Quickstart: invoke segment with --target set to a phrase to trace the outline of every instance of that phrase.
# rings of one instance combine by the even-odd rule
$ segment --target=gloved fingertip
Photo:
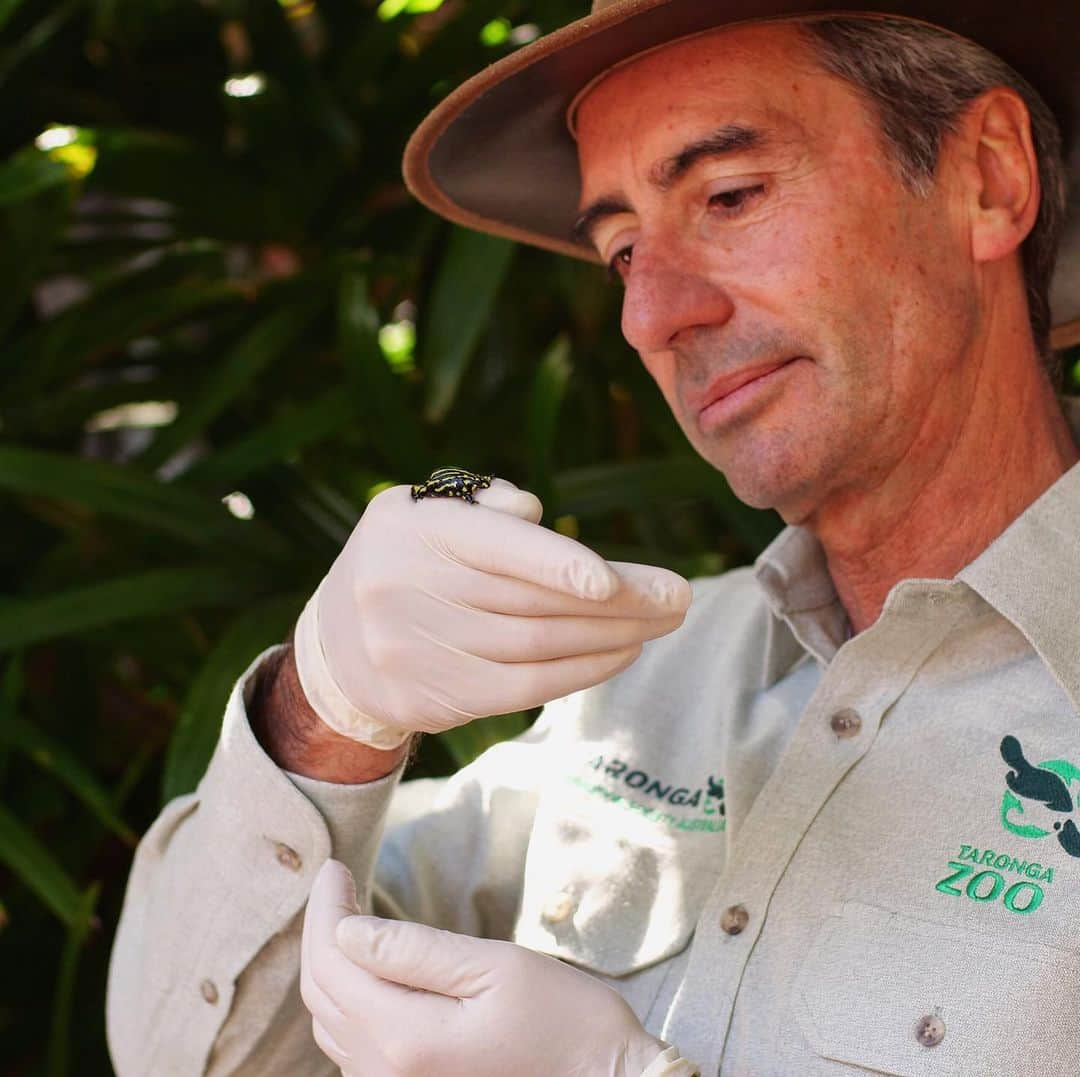
[[[341,862],[328,857],[320,867],[313,882],[313,887],[328,887],[339,882],[342,877],[341,873],[348,870]]]
[[[691,604],[693,596],[692,588],[687,580],[675,573],[666,573],[664,577],[656,580],[653,584],[651,590],[651,597],[659,604],[669,608],[674,612],[686,612]]]
[[[356,892],[354,879],[350,871],[342,862],[329,858],[321,866],[312,885],[311,898],[343,906],[351,910],[356,910]]]
[[[489,488],[478,490],[474,495],[477,502],[484,506],[507,514],[516,516],[531,523],[538,523],[543,516],[543,507],[538,497],[531,492],[520,488],[508,480],[496,477]]]
[[[347,955],[351,956],[355,953],[362,954],[370,949],[374,938],[376,918],[363,915],[350,915],[338,922],[336,929],[336,940],[339,946]]]
[[[579,597],[594,601],[603,601],[611,599],[621,586],[620,576],[603,561],[598,562],[579,562],[573,566],[571,577],[574,589]]]
[[[400,982],[403,968],[413,962],[418,949],[423,952],[422,939],[418,941],[412,923],[388,920],[373,915],[355,914],[344,918],[336,925],[335,940],[341,953],[355,964],[375,975]]]
[[[543,507],[539,498],[530,491],[520,490],[520,495],[518,515],[529,522],[534,523],[539,523],[543,516]]]

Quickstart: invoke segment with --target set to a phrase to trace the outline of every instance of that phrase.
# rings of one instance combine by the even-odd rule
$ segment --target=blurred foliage
[[[411,202],[398,173],[404,139],[431,105],[473,71],[583,12],[581,0],[197,0],[0,0],[0,82],[7,105],[0,135],[0,331],[0,511],[3,515],[0,675],[0,1068],[5,1074],[109,1074],[102,1014],[107,959],[134,844],[167,798],[194,788],[213,748],[230,684],[260,650],[283,637],[370,499],[384,484],[416,481],[440,463],[493,471],[542,494],[547,523],[612,557],[665,564],[694,576],[748,561],[777,530],[777,519],[741,507],[718,474],[696,457],[618,332],[618,295],[597,269],[451,228]],[[530,720],[516,714],[425,741],[414,773],[444,774]]]

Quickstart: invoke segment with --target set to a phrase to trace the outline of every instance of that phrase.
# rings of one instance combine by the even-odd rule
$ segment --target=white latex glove
[[[537,497],[499,478],[478,493],[475,506],[456,499],[426,498],[414,503],[407,485],[381,491],[373,500],[297,623],[295,645],[299,681],[314,711],[337,732],[377,748],[394,748],[415,731],[438,732],[480,717],[523,710],[604,681],[636,660],[644,643],[681,625],[692,596],[689,584],[676,573],[650,566],[608,562],[579,542],[538,525],[542,510]]]
[[[689,1077],[699,1072],[672,1048],[647,1033],[623,998],[602,982],[564,963],[511,943],[477,939],[412,923],[357,915],[352,876],[341,863],[329,859],[316,877],[304,920],[300,993],[313,1018],[313,1034],[318,1047],[349,1077],[659,1077]]]

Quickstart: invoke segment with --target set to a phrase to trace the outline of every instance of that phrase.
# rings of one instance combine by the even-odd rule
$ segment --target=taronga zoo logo
[[[1000,754],[1009,767],[1000,812],[1002,826],[1013,836],[1025,839],[1044,839],[1056,833],[1058,845],[1070,856],[1080,858],[1080,830],[1077,826],[1077,805],[1074,786],[1080,787],[1080,768],[1066,760],[1054,759],[1033,764],[1028,761],[1016,736],[1006,735],[1000,745]],[[1011,913],[1032,914],[1040,908],[1054,880],[1055,867],[1004,851],[963,844],[955,859],[948,862],[951,873],[937,882],[934,888],[940,893],[981,903],[1000,903]]]
[[[1001,741],[1000,750],[1003,759],[1010,767],[1005,779],[1008,788],[1004,794],[1001,807],[1001,820],[1005,829],[1017,837],[1032,839],[1045,838],[1056,832],[1058,843],[1069,856],[1080,857],[1080,830],[1077,825],[1077,805],[1074,787],[1080,788],[1080,768],[1063,759],[1051,759],[1033,765],[1025,757],[1021,744],[1015,736],[1009,735]],[[1033,818],[1036,814],[1045,825],[1038,825]],[[1036,804],[1044,805],[1043,809],[1034,808]]]
[[[726,813],[724,779],[708,775],[701,786],[697,782],[665,779],[626,760],[612,756],[597,755],[584,765],[585,774],[569,774],[568,780],[589,794],[625,808],[663,826],[682,831],[723,832],[726,828]]]

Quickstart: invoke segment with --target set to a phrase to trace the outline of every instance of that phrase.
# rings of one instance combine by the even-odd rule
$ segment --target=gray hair
[[[957,130],[960,118],[974,99],[993,87],[1006,86],[1020,95],[1030,115],[1042,195],[1037,219],[1021,250],[1032,334],[1052,384],[1059,385],[1060,367],[1050,345],[1051,316],[1049,297],[1052,276],[1065,224],[1067,183],[1060,128],[1048,106],[1028,82],[1000,58],[979,45],[935,27],[900,19],[822,16],[800,22],[823,69],[848,81],[870,102],[879,117],[887,154],[906,188],[925,198],[932,190],[943,137]]]

